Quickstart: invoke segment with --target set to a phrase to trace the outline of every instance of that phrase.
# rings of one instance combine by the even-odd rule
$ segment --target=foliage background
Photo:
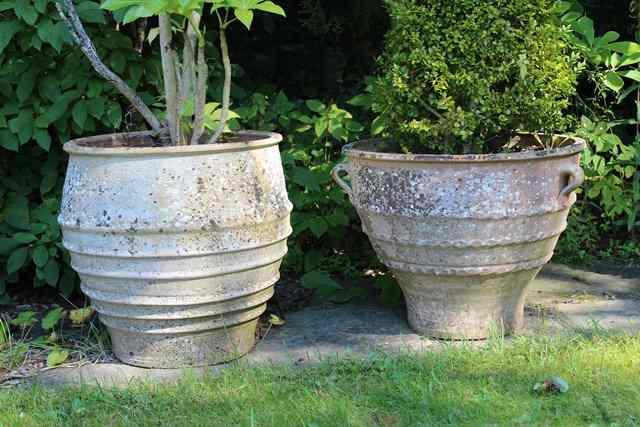
[[[341,288],[337,277],[359,278],[366,269],[379,267],[354,211],[344,194],[331,183],[329,171],[340,158],[340,148],[346,143],[369,135],[372,117],[362,96],[349,100],[365,91],[365,76],[373,74],[389,20],[381,0],[285,0],[280,2],[288,13],[288,19],[260,15],[251,34],[236,27],[229,36],[234,71],[233,108],[240,113],[239,126],[275,130],[286,135],[282,150],[290,195],[295,207],[290,252],[284,268],[303,276],[304,284],[329,294]],[[55,221],[67,158],[61,149],[62,142],[77,136],[138,129],[143,125],[111,87],[95,76],[58,21],[51,0],[0,0],[0,303],[60,292],[70,296],[77,288],[77,279],[69,266],[69,257],[60,245],[60,231]],[[558,250],[563,260],[585,263],[603,257],[629,260],[640,259],[637,213],[640,196],[638,167],[640,154],[634,122],[638,117],[634,95],[616,103],[617,94],[605,87],[598,92],[599,75],[606,74],[606,67],[585,63],[579,90],[584,104],[576,100],[572,113],[597,123],[626,120],[625,124],[606,129],[599,135],[615,135],[623,145],[635,151],[632,175],[616,170],[616,150],[600,152],[605,169],[586,164],[590,178]],[[80,14],[106,62],[142,94],[148,104],[160,107],[158,93],[160,70],[156,46],[143,41],[138,25],[120,25],[100,10],[96,1],[78,0]],[[597,36],[614,29],[624,40],[634,40],[636,23],[628,0],[585,1],[585,13],[594,19]],[[218,100],[222,75],[214,39],[210,39],[208,58],[212,58],[208,99]],[[392,282],[383,276],[378,283],[387,299],[397,298]],[[596,193],[593,188],[604,181],[610,190]],[[588,122],[582,121],[575,126],[586,129]],[[606,111],[597,110],[593,105],[606,105]]]

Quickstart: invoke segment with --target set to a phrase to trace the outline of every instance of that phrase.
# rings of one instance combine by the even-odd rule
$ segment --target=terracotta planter
[[[549,151],[534,151],[489,155],[406,155],[381,152],[383,144],[367,140],[345,150],[349,163],[339,165],[333,170],[334,177],[349,195],[360,216],[365,231],[382,262],[392,270],[404,293],[410,326],[417,332],[431,337],[455,339],[481,339],[487,337],[492,326],[509,334],[522,326],[526,287],[551,258],[558,238],[566,226],[567,215],[576,198],[573,192],[585,179],[579,164],[579,154],[585,147],[583,140],[571,139],[563,147]],[[351,187],[339,177],[344,172],[351,176]]]
[[[234,359],[250,351],[254,345],[256,322],[273,293],[273,286],[279,277],[279,265],[287,250],[286,240],[291,232],[289,217],[292,206],[287,196],[278,147],[281,135],[269,133],[250,132],[242,134],[238,141],[211,145],[168,147],[152,147],[148,133],[117,134],[74,140],[64,145],[70,156],[59,220],[63,231],[64,245],[70,252],[73,267],[80,275],[82,287],[110,333],[115,354],[123,362],[138,366],[168,368],[214,364]]]

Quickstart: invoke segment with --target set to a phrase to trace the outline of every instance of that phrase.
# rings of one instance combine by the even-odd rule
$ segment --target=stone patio
[[[287,314],[285,326],[270,329],[253,352],[244,357],[237,363],[249,365],[283,363],[302,365],[339,357],[363,357],[374,351],[396,352],[401,351],[419,352],[436,350],[440,342],[423,338],[413,333],[406,324],[403,308],[390,308],[369,302],[343,304],[317,303],[300,311]],[[530,287],[527,300],[525,334],[555,333],[572,332],[597,328],[635,333],[640,332],[640,276],[637,271],[619,269],[616,275],[595,273],[552,264],[548,266]],[[60,386],[86,384],[121,387],[137,381],[174,381],[184,374],[185,370],[164,370],[139,368],[120,364],[89,364],[74,368],[58,368],[41,373],[34,381],[46,386]],[[191,369],[194,374],[216,373],[230,365],[221,365],[215,367]]]

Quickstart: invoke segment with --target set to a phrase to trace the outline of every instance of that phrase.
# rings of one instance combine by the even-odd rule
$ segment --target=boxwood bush
[[[388,135],[398,140],[405,151],[435,153],[485,153],[493,150],[488,141],[506,136],[513,130],[553,132],[563,130],[567,121],[563,114],[575,89],[576,76],[566,51],[565,32],[553,10],[554,0],[386,0],[391,19],[391,29],[387,35],[385,49],[379,60],[381,73],[373,89],[374,109],[379,115]]]

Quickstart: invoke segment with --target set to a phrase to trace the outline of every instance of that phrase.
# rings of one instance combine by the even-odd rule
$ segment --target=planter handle
[[[560,197],[567,197],[574,191],[584,183],[585,177],[583,170],[578,164],[573,164],[562,169],[561,173],[564,178],[565,175],[568,179],[568,184],[562,189],[560,193]]]
[[[352,189],[350,185],[341,178],[340,173],[343,172],[348,175],[350,172],[349,166],[345,163],[339,163],[333,168],[332,172],[332,176],[334,180],[343,190],[348,195],[351,200],[352,198]]]

